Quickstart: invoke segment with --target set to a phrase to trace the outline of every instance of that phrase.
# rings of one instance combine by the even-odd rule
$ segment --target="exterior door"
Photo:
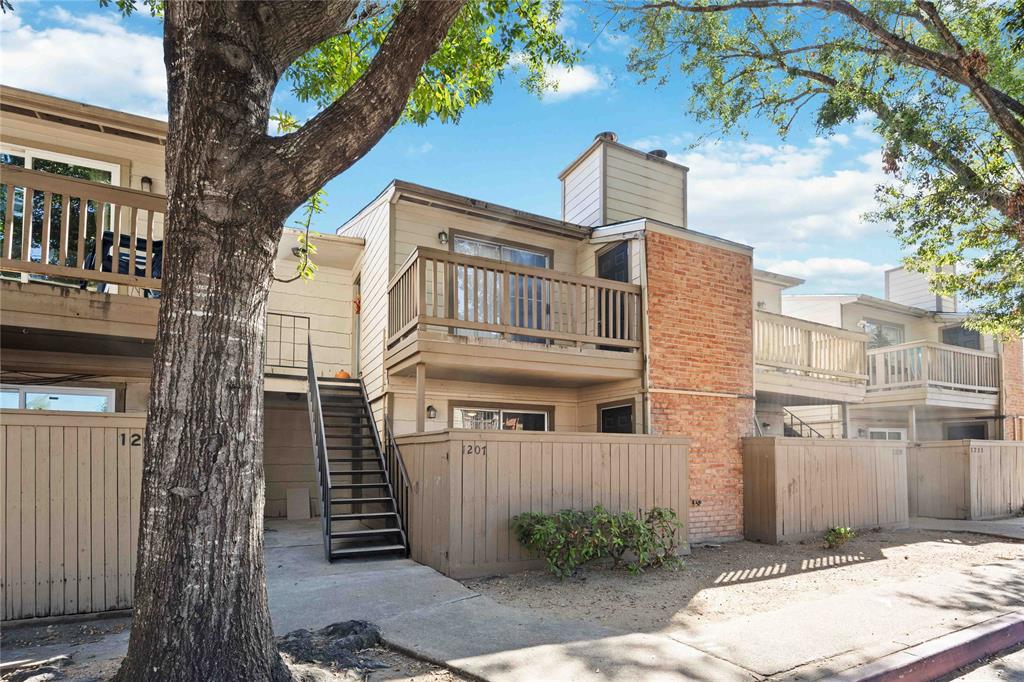
[[[598,301],[598,335],[608,337],[614,335],[622,338],[626,325],[625,296],[619,292],[603,291],[603,300]],[[597,259],[597,277],[625,283],[630,280],[629,263],[629,242],[622,242],[598,254]],[[601,347],[605,350],[619,350],[615,347]],[[617,318],[617,325],[611,324],[611,320]]]
[[[600,408],[600,433],[634,433],[634,417],[632,404]]]

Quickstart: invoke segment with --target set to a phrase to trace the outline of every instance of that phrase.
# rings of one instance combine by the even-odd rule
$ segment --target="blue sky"
[[[557,174],[590,143],[596,133],[612,129],[622,142],[647,150],[661,147],[689,168],[690,228],[754,245],[756,265],[807,279],[794,293],[860,292],[881,295],[883,270],[899,264],[899,247],[882,225],[863,222],[861,215],[873,206],[873,188],[882,178],[878,141],[866,120],[827,140],[817,139],[809,121],[800,121],[785,143],[764,127],[753,126],[750,135],[691,146],[706,130],[687,115],[688,84],[681,79],[661,89],[639,84],[624,68],[628,42],[606,35],[595,37],[580,6],[568,5],[563,31],[586,51],[581,65],[571,71],[560,69],[551,74],[560,82],[559,90],[540,98],[522,91],[514,74],[498,86],[492,104],[467,112],[459,125],[400,126],[389,133],[366,157],[327,186],[329,210],[317,220],[316,229],[330,232],[365,204],[395,177],[557,218],[561,194]],[[166,102],[159,21],[140,14],[126,20],[92,0],[59,3],[14,0],[15,13],[0,16],[0,79],[2,83],[139,114],[166,118]],[[301,118],[313,112],[281,91],[275,103]]]

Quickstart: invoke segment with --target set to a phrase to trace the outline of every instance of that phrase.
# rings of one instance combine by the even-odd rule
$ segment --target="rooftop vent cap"
[[[662,159],[666,159],[668,155],[667,151],[663,149],[656,149],[649,152],[649,155]]]
[[[618,137],[616,133],[612,131],[605,131],[599,133],[595,136],[595,140],[604,140],[612,142],[617,142]]]

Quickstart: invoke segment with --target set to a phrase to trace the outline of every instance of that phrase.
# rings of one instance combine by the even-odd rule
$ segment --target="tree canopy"
[[[974,312],[968,325],[1000,335],[1024,332],[1024,63],[1021,4],[967,0],[787,0],[666,0],[641,4],[613,4],[621,29],[636,37],[628,66],[644,81],[662,84],[679,74],[693,81],[690,108],[698,120],[712,124],[714,134],[745,133],[751,119],[768,120],[784,138],[800,115],[811,116],[820,134],[827,135],[855,120],[870,120],[883,140],[885,169],[892,179],[877,189],[878,208],[870,218],[891,222],[895,236],[911,251],[906,264],[929,274],[936,292],[955,295]]]

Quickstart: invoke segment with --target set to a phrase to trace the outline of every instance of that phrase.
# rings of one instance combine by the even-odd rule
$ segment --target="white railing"
[[[633,350],[641,347],[641,286],[611,280],[573,275],[542,268],[520,266],[495,260],[458,254],[427,248],[417,248],[389,284],[389,347],[422,326],[438,326],[475,333],[491,333],[518,340],[563,342]]]
[[[965,391],[985,393],[997,393],[999,386],[999,369],[997,354],[932,342],[916,341],[907,343],[879,348],[868,351],[869,369],[868,392],[930,386]]]
[[[755,364],[779,369],[796,374],[846,381],[863,381],[867,380],[866,361],[866,346],[867,338],[865,334],[762,311],[754,311],[754,354]]]

